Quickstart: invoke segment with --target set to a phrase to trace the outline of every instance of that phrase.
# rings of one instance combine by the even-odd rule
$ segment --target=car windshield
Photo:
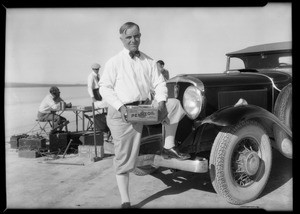
[[[291,53],[262,53],[258,54],[244,55],[231,56],[229,59],[229,70],[238,69],[261,69],[282,68],[291,68],[292,66],[292,58]]]

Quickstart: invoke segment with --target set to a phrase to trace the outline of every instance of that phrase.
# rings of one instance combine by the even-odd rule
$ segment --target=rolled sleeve
[[[168,96],[168,90],[166,86],[166,83],[162,74],[158,71],[156,63],[153,66],[153,70],[152,81],[153,87],[155,91],[155,98],[158,102],[162,101],[166,101]]]

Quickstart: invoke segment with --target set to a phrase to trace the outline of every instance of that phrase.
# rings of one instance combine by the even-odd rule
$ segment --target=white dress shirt
[[[56,111],[60,110],[60,101],[63,101],[60,97],[59,100],[55,102],[53,99],[53,95],[49,94],[42,100],[42,101],[39,107],[39,112],[44,113],[50,113],[52,109],[53,110]]]
[[[93,98],[94,97],[93,90],[94,89],[100,88],[99,87],[97,77],[97,75],[100,75],[95,73],[96,72],[91,72],[88,77],[87,80],[87,87],[89,95]]]
[[[162,75],[157,68],[156,61],[151,58],[144,53],[140,52],[140,57],[135,57],[132,59],[129,55],[129,51],[125,48],[115,56],[109,59],[105,65],[103,73],[101,78],[99,82],[100,88],[100,93],[107,103],[114,107],[117,111],[123,104],[125,104],[137,101],[142,101],[148,98],[150,99],[150,90],[155,90],[155,98],[158,102],[167,100],[167,89],[166,84]]]

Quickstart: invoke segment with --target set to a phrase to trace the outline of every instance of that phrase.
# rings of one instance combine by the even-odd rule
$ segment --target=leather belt
[[[96,109],[95,112],[98,112],[100,114],[107,114],[107,108],[102,108],[100,109]]]
[[[126,106],[131,105],[136,106],[141,105],[146,103],[146,101],[136,101],[134,102],[125,104]]]

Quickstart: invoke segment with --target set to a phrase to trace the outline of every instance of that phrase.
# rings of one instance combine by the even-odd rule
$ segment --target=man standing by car
[[[182,159],[183,160],[191,157],[187,154],[180,153],[175,146],[175,135],[179,121],[184,117],[185,113],[180,103],[177,99],[167,99],[167,88],[163,77],[157,68],[156,62],[144,53],[139,51],[141,33],[138,25],[131,22],[127,22],[120,27],[119,31],[121,40],[125,48],[115,56],[109,59],[105,66],[104,72],[100,81],[100,91],[103,97],[109,103],[107,121],[112,134],[115,151],[114,163],[116,174],[116,178],[122,202],[122,208],[130,208],[129,188],[129,174],[135,167],[139,149],[143,126],[141,123],[131,123],[127,122],[127,105],[134,105],[145,104],[150,97],[150,90],[154,90],[159,112],[159,122],[165,123],[166,137],[162,154],[165,157]]]
[[[104,137],[104,141],[108,141],[110,137],[110,133],[106,120],[106,113],[107,105],[108,104],[103,101],[99,91],[99,86],[98,84],[100,80],[99,73],[100,68],[101,68],[100,64],[96,63],[93,63],[91,67],[92,71],[89,75],[87,79],[87,89],[89,94],[92,99],[92,101],[94,104],[95,109],[99,109],[95,111],[95,118],[94,125],[95,123],[95,128],[100,131],[103,132]],[[91,116],[86,115],[89,117]]]
[[[164,77],[165,81],[169,80],[169,71],[166,69],[164,67],[165,63],[163,62],[165,61],[159,60],[157,62],[158,69],[162,74]]]
[[[101,67],[100,64],[96,63],[95,63],[91,65],[92,71],[89,75],[87,81],[87,86],[88,92],[91,98],[92,98],[92,102],[94,102],[98,100],[102,100],[102,97],[100,96],[98,83],[100,79],[99,75],[99,71]]]

